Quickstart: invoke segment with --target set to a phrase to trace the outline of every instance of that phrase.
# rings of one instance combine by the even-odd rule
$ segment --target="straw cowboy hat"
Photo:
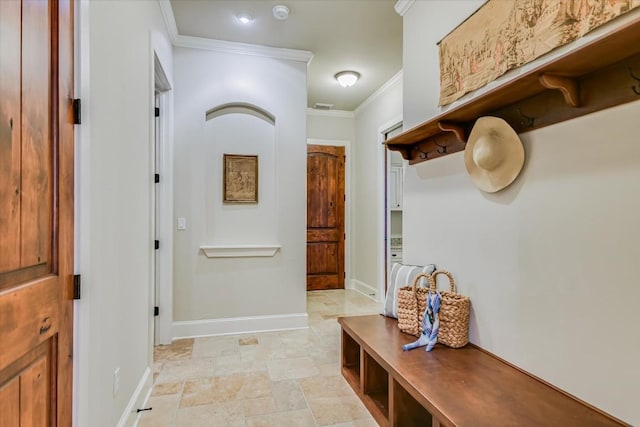
[[[524,165],[524,149],[519,137],[506,121],[497,117],[488,116],[479,118],[476,122],[469,136],[464,153],[465,166],[471,178],[478,188],[486,192],[493,193],[501,190],[511,184],[518,175]]]

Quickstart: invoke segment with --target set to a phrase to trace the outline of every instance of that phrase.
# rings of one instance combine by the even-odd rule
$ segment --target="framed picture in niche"
[[[246,155],[224,154],[223,159],[223,203],[258,203],[258,155]]]

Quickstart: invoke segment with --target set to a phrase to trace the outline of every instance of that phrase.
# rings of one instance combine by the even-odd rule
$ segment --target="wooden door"
[[[307,290],[336,289],[344,289],[344,241],[345,165],[344,147],[308,145],[307,170]]]
[[[70,426],[72,417],[73,225],[73,33],[72,0],[0,0],[0,426]]]

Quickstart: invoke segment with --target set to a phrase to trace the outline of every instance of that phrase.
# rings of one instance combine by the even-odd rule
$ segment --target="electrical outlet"
[[[119,367],[113,371],[113,397],[115,398],[117,395],[119,391],[120,381],[120,369]]]

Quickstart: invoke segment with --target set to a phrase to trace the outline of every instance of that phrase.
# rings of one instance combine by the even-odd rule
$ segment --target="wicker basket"
[[[398,306],[398,326],[402,332],[419,337],[421,333],[423,316],[426,308],[426,298],[430,288],[416,286],[422,277],[426,278],[431,284],[431,275],[426,273],[422,273],[416,276],[412,285],[401,287],[398,292],[397,302]]]
[[[441,305],[439,311],[439,323],[438,342],[452,348],[459,348],[465,346],[468,342],[468,333],[470,306],[470,298],[456,293],[455,282],[453,276],[448,271],[442,270],[438,270],[429,276],[429,290],[436,291],[436,275],[443,274],[448,277],[450,284],[450,291],[440,291],[441,299]]]

